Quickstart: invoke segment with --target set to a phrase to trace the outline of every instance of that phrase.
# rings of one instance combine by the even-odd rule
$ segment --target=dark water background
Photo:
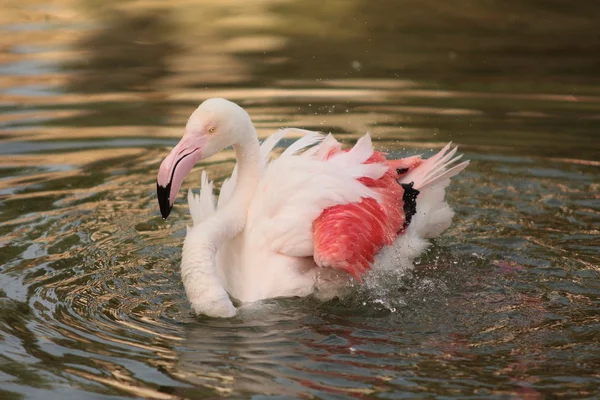
[[[496,399],[597,398],[600,379],[600,4],[596,1],[533,0],[313,1],[165,1],[3,0],[0,21],[0,398],[93,399],[141,398],[162,399],[269,396],[324,398],[492,398]],[[383,279],[376,288],[358,290],[348,299],[321,304],[311,299],[273,301],[226,321],[191,316],[178,273],[181,247],[189,217],[183,195],[167,223],[160,218],[153,189],[158,164],[181,135],[186,119],[200,101],[211,96],[227,97],[248,108],[262,137],[285,125],[333,132],[350,143],[367,130],[373,133],[378,148],[398,155],[432,151],[452,139],[473,163],[449,189],[449,200],[457,212],[454,225],[419,262],[418,269],[401,277]],[[233,154],[224,153],[194,171],[183,187],[198,187],[201,168],[220,180],[233,169]]]

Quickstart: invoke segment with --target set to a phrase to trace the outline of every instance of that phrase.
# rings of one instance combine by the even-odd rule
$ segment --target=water
[[[0,336],[0,398],[132,398],[171,399],[228,396],[234,397],[399,398],[597,398],[600,379],[600,46],[596,32],[600,8],[595,2],[519,1],[346,1],[174,2],[111,1],[5,1],[0,19]],[[246,308],[230,321],[192,316],[178,274],[181,246],[189,216],[183,195],[166,223],[160,218],[154,191],[157,166],[182,133],[188,115],[203,98],[218,95],[237,101],[249,110],[262,137],[285,125],[335,132],[349,144],[368,129],[378,147],[395,155],[430,153],[452,139],[473,163],[450,187],[449,198],[457,213],[453,226],[420,260],[414,272],[385,278],[373,287],[356,289],[349,298],[321,304],[313,299],[286,299]],[[202,168],[220,182],[233,168],[233,154],[225,152],[194,169],[183,188],[197,187]]]

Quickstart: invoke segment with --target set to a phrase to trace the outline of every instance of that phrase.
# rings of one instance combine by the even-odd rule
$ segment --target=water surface
[[[287,397],[340,398],[596,398],[600,380],[600,47],[597,32],[600,9],[594,2],[520,1],[288,1],[231,2],[188,1],[6,1],[0,19],[0,269],[0,398],[133,398],[172,399],[228,396],[245,398],[259,395]],[[286,299],[243,309],[235,319],[221,320],[192,316],[179,278],[180,247],[190,220],[183,195],[166,223],[160,217],[154,191],[158,164],[182,134],[186,119],[200,101],[211,96],[223,96],[242,104],[250,113],[262,138],[285,125],[332,132],[349,144],[369,130],[377,147],[394,155],[430,154],[452,139],[473,163],[449,188],[448,199],[457,212],[453,226],[423,255],[414,271],[386,277],[342,300]],[[220,183],[234,168],[233,154],[225,152],[203,163],[185,180],[184,189],[197,187],[202,168]]]

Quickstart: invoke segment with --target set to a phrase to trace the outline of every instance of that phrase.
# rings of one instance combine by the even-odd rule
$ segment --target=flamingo
[[[260,144],[249,114],[239,105],[222,98],[211,98],[204,101],[190,116],[182,138],[161,163],[157,178],[157,194],[160,211],[164,220],[168,217],[183,180],[197,162],[233,145],[237,161],[230,178],[223,183],[217,200],[206,172],[202,171],[200,195],[188,191],[188,202],[193,225],[188,227],[182,250],[181,275],[187,297],[195,313],[215,317],[232,317],[238,312],[231,298],[245,304],[271,298],[315,295],[324,299],[334,297],[352,282],[362,282],[365,274],[374,268],[409,267],[429,244],[428,239],[437,237],[450,226],[454,213],[443,198],[450,179],[468,166],[468,161],[456,164],[460,157],[450,143],[428,160],[417,156],[389,161],[384,153],[375,151],[368,133],[361,137],[352,148],[345,150],[333,136],[300,129],[281,129]],[[301,136],[272,161],[271,152],[283,137],[293,133]]]

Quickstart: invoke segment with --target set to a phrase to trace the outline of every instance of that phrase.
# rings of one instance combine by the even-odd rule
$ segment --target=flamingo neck
[[[259,143],[253,126],[251,134],[246,135],[247,139],[233,145],[237,161],[237,178],[235,187],[231,197],[227,203],[198,225],[189,228],[183,246],[181,269],[182,280],[188,297],[194,310],[198,313],[216,316],[230,316],[234,309],[224,288],[216,272],[216,255],[219,248],[228,240],[236,236],[244,229],[248,209],[260,177],[261,168]]]
[[[243,223],[240,228],[238,225],[236,234],[242,230],[245,224],[247,210],[256,189],[260,176],[261,171],[260,152],[260,148],[256,133],[253,128],[253,134],[251,138],[246,141],[233,145],[237,162],[237,175],[236,184],[231,198],[224,208],[230,213],[238,214],[237,217]],[[233,207],[227,207],[230,203]]]

